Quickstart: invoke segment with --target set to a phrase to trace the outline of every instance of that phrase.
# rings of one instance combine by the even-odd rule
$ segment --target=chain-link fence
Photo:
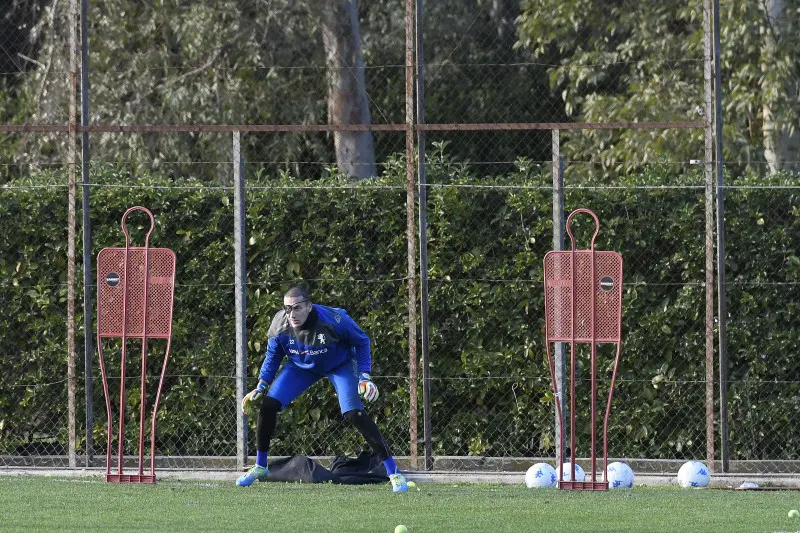
[[[77,2],[12,1],[0,24],[0,200],[2,291],[0,465],[46,467],[104,464],[108,433],[95,336],[96,253],[125,243],[119,223],[128,206],[146,205],[156,217],[151,246],[172,248],[177,256],[173,341],[158,421],[157,455],[161,467],[204,469],[241,467],[242,442],[255,449],[255,431],[238,432],[237,381],[253,387],[265,349],[268,326],[288,287],[305,282],[317,302],[346,308],[373,340],[373,376],[382,394],[369,410],[403,466],[444,470],[520,470],[536,459],[556,456],[554,401],[544,342],[542,258],[554,245],[554,178],[562,177],[564,211],[588,206],[600,216],[597,249],[620,251],[625,262],[622,354],[611,419],[609,456],[630,461],[636,471],[674,472],[676,460],[714,459],[717,471],[797,472],[798,452],[790,427],[798,406],[796,352],[800,227],[797,199],[797,120],[794,6],[721,6],[721,32],[712,32],[711,2],[677,0],[663,4],[576,2],[321,2],[314,0],[284,4],[210,1],[173,5],[114,0],[81,8]],[[322,381],[281,413],[271,455],[358,453],[364,440],[340,415],[332,386]],[[231,135],[242,135],[245,286],[236,284],[235,159]],[[134,357],[127,368],[126,456],[137,455],[140,363]],[[246,376],[237,376],[236,290],[246,294]],[[715,36],[721,45],[723,131],[714,132],[712,95]],[[112,414],[119,411],[119,341],[105,340]],[[152,405],[166,345],[158,340],[150,345],[146,405]],[[576,362],[580,418],[587,418],[587,359],[582,351]],[[601,398],[606,394],[613,346],[599,347]],[[721,133],[727,171],[720,181],[710,139]],[[574,453],[587,457],[587,426],[583,425]],[[148,221],[134,219],[133,244],[142,241]],[[587,226],[577,221],[578,247],[587,247]]]

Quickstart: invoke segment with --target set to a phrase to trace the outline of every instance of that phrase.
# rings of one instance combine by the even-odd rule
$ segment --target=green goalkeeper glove
[[[372,381],[369,373],[363,372],[359,374],[358,392],[367,402],[371,402],[378,398],[379,394],[377,386]]]
[[[243,397],[241,407],[243,413],[251,416],[256,407],[259,405],[263,398],[262,398],[267,389],[268,383],[260,379],[257,387]]]

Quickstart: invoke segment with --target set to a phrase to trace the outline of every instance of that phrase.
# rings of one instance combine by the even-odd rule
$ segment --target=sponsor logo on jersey
[[[321,333],[317,335],[317,340],[318,340],[320,344],[325,344],[325,334]]]
[[[300,350],[292,348],[287,350],[290,355],[299,356],[314,356],[326,353],[328,352],[328,347],[324,347],[319,349],[308,349]]]

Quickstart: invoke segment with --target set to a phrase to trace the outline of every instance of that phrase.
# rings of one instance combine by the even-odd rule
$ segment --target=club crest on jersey
[[[325,334],[320,333],[320,334],[317,335],[317,340],[318,340],[320,344],[325,344]]]
[[[341,316],[337,314],[336,316],[335,314],[335,318],[334,316],[336,322],[339,323],[341,322]]]

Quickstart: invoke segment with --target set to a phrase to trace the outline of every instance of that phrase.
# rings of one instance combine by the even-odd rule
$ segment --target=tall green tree
[[[361,124],[371,124],[368,96],[366,91],[357,0],[318,0],[312,4],[312,11],[319,15],[325,52],[327,88],[327,109],[329,123],[336,125]],[[366,178],[376,176],[374,143],[371,131],[338,131],[333,134],[338,168],[351,178]]]
[[[335,8],[310,1],[292,3],[244,2],[233,0],[138,2],[111,0],[89,6],[89,84],[90,123],[108,124],[281,124],[370,122],[360,57],[358,20],[354,2],[345,2]],[[99,164],[128,161],[135,167],[161,168],[172,174],[189,175],[226,182],[230,176],[230,136],[226,134],[188,134],[96,135],[92,137],[93,161]],[[30,122],[65,123],[67,94],[65,37],[69,22],[64,3],[53,2],[43,33],[43,53],[60,61],[57,67],[27,81],[25,91],[45,94],[29,112]],[[251,160],[329,161],[333,143],[324,135],[254,135],[247,138]],[[363,139],[359,149],[347,154],[346,168],[366,168],[366,175],[374,175],[374,154],[362,148],[369,142]],[[61,161],[65,152],[64,146],[48,147],[40,142],[26,151],[30,161]],[[351,78],[337,73],[343,71],[361,70],[361,82],[346,88]],[[358,113],[347,107],[360,91]],[[327,78],[340,80],[326,84],[326,64],[330,71]],[[345,148],[335,154],[344,159]],[[334,104],[324,106],[328,97]]]
[[[783,0],[764,0],[758,4],[764,13],[764,25],[761,68],[764,78],[763,104],[762,104],[764,152],[769,171],[773,173],[783,170],[800,170],[800,131],[797,124],[797,113],[786,113],[786,110],[797,110],[800,72],[799,65],[795,50],[786,49],[799,30],[796,10],[793,14],[787,10],[787,2]]]
[[[0,17],[0,120],[4,123],[28,123],[67,124],[69,115],[68,102],[69,88],[66,84],[69,72],[67,51],[68,29],[66,22],[69,3],[55,0],[13,0],[6,2]],[[0,173],[2,181],[7,181],[9,177],[30,163],[47,165],[53,163],[62,164],[65,159],[63,136],[45,133],[24,135],[12,134],[0,134]]]
[[[359,3],[356,17],[354,1],[328,2],[309,0],[287,3],[234,0],[135,2],[128,0],[109,0],[89,5],[89,67],[91,123],[107,124],[247,124],[402,123],[405,119],[405,4],[392,0]],[[425,109],[428,122],[493,122],[558,120],[561,115],[542,66],[532,64],[530,51],[515,46],[518,1],[498,0],[489,3],[444,0],[424,6]],[[230,136],[226,134],[169,134],[109,134],[92,136],[92,159],[98,164],[126,161],[134,168],[160,169],[177,176],[189,175],[224,182],[230,179]],[[334,162],[354,176],[363,168],[367,176],[379,171],[370,160],[370,133],[252,134],[244,136],[245,158],[273,176],[282,170],[303,177],[323,176]],[[429,142],[451,140],[451,150],[460,161],[504,161],[510,167],[519,156],[549,158],[549,139],[545,133],[533,134],[492,132],[429,135]],[[66,123],[68,86],[65,67],[50,70],[45,93],[52,104],[28,111],[27,122]],[[13,156],[35,162],[62,162],[66,150],[57,137],[37,136],[25,150],[15,151]],[[59,18],[40,33],[44,45],[34,59],[43,63],[45,50],[65,50],[66,2],[40,0],[58,8]],[[372,140],[375,161],[382,166],[392,154],[404,150],[403,134],[383,134]],[[38,74],[24,86],[24,95],[38,94]]]
[[[520,20],[521,43],[549,66],[551,89],[561,95],[565,111],[574,121],[597,122],[624,122],[697,120],[703,104],[703,0],[669,0],[661,2],[570,0],[525,0]],[[736,0],[721,5],[722,82],[725,160],[763,169],[766,151],[775,143],[788,148],[774,157],[797,161],[799,153],[787,151],[790,144],[774,135],[791,135],[789,125],[798,123],[798,108],[791,88],[797,86],[800,33],[795,31],[798,0],[775,2],[765,10],[761,3]],[[681,130],[650,131],[630,130],[598,130],[574,134],[565,148],[570,158],[597,162],[606,173],[623,172],[660,158],[683,162],[702,154],[702,132]],[[768,114],[767,137],[764,133],[765,110]]]

